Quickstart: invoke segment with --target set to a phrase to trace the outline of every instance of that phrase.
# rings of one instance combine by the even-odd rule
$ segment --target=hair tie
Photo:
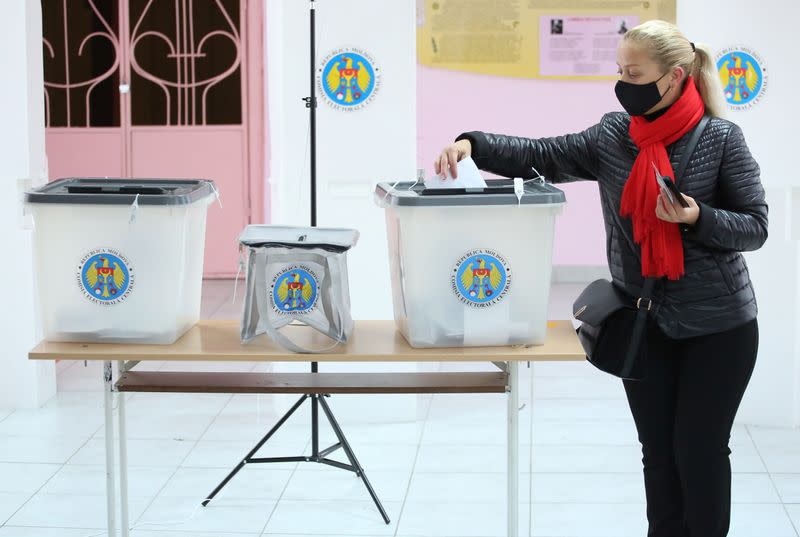
[[[696,47],[694,43],[692,42],[688,43],[690,44],[693,52],[696,52]]]

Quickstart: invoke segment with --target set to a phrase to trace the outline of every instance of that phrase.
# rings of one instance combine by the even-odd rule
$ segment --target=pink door
[[[261,10],[259,0],[68,0],[43,0],[47,150],[51,178],[79,175],[150,178],[213,178],[220,191],[223,203],[210,207],[207,233],[205,272],[206,277],[230,277],[237,271],[237,236],[246,223],[263,221],[263,116],[261,70]],[[256,8],[245,16],[248,2]]]
[[[122,177],[126,175],[124,148],[124,124],[119,91],[122,69],[119,36],[120,20],[117,0],[92,2],[72,0],[68,5],[66,0],[42,0],[44,72],[44,94],[46,133],[46,144],[50,177],[55,178],[81,175]]]

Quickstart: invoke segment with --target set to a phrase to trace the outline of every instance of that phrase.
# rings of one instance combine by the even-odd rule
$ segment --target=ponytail
[[[720,78],[713,59],[711,49],[706,44],[695,44],[694,60],[692,63],[689,73],[695,80],[696,85],[705,105],[707,114],[718,117],[723,117],[725,109],[722,98],[723,92],[720,81]]]
[[[650,20],[632,29],[624,35],[624,40],[632,42],[644,48],[660,66],[663,72],[668,72],[677,67],[682,67],[687,74],[693,77],[706,109],[706,114],[722,118],[725,110],[722,98],[723,94],[718,73],[708,45],[691,43],[674,24],[660,20]]]

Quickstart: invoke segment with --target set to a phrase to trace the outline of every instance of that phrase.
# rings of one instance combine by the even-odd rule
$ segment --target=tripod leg
[[[343,432],[324,398],[319,398],[319,402],[339,441],[342,445],[342,447],[351,463],[357,470],[357,474],[362,480],[386,524],[390,524],[390,520],[387,514],[370,483],[363,469],[358,461]]]
[[[207,506],[208,504],[224,487],[248,462],[288,419],[300,406],[306,399],[309,395],[303,395],[277,423],[255,446],[211,493],[206,497],[202,503],[203,506]]]

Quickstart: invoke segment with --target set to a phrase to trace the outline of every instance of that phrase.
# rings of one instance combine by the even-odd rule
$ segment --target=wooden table
[[[396,330],[394,321],[356,321],[353,334],[348,342],[325,354],[306,355],[290,353],[263,336],[246,345],[240,343],[238,321],[202,321],[172,345],[146,345],[42,342],[28,354],[31,360],[103,360],[107,488],[108,537],[116,535],[115,485],[113,399],[117,393],[120,461],[121,535],[129,536],[125,400],[118,392],[139,391],[197,393],[291,393],[312,394],[357,393],[507,393],[508,503],[508,536],[518,536],[518,456],[519,362],[584,360],[585,356],[570,321],[549,321],[546,343],[540,346],[424,349],[413,349]],[[136,365],[143,361],[175,361],[358,362],[464,362],[469,361],[492,362],[500,369],[496,372],[376,373],[208,373],[135,371]],[[323,348],[330,344],[327,338],[309,327],[292,325],[284,329],[293,340],[308,348]],[[115,382],[113,361],[117,361],[117,377]]]

